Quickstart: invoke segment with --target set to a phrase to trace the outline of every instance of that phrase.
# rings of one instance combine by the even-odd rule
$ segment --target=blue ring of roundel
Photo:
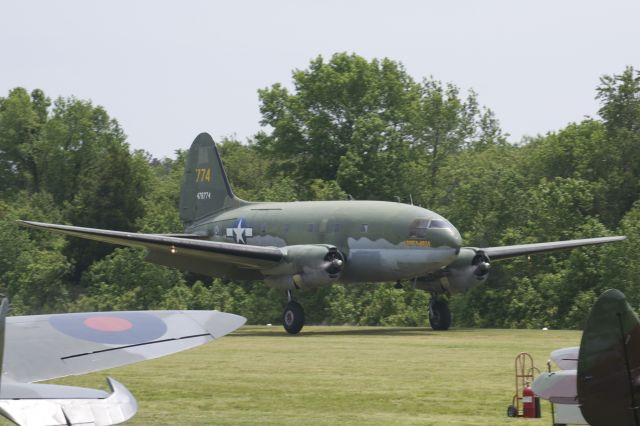
[[[159,338],[165,334],[167,330],[167,326],[163,320],[151,314],[140,312],[112,312],[108,313],[84,313],[76,314],[54,315],[49,318],[50,324],[57,330],[66,335],[80,339],[99,343],[112,344],[138,344],[153,341]],[[132,325],[129,329],[120,331],[103,331],[92,328],[86,325],[85,322],[88,318],[98,318],[100,317],[114,317],[128,321]]]

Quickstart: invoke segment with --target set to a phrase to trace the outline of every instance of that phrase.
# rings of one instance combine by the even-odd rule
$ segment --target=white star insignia
[[[243,219],[240,219],[236,227],[232,228],[227,228],[226,231],[227,237],[232,237],[236,243],[246,244],[246,237],[253,237],[253,232],[252,228],[243,228]]]

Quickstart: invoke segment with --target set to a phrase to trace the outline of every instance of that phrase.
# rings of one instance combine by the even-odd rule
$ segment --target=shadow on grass
[[[425,336],[433,335],[438,333],[429,328],[423,327],[339,327],[341,326],[331,327],[323,326],[316,329],[314,326],[305,328],[297,335],[290,335],[286,333],[282,327],[275,326],[262,330],[249,326],[249,329],[241,329],[227,336],[230,337],[257,336],[272,337],[287,337],[298,338],[322,336]]]

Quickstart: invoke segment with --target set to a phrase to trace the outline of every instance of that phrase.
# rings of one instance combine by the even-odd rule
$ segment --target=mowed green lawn
[[[139,410],[131,425],[219,424],[301,424],[320,425],[347,424],[380,424],[549,425],[551,421],[548,403],[543,400],[543,418],[538,420],[506,418],[506,410],[514,393],[514,358],[521,351],[531,352],[538,368],[545,370],[549,352],[554,349],[579,344],[580,331],[456,329],[445,332],[434,332],[428,328],[306,326],[299,336],[288,336],[281,327],[247,326],[211,344],[169,357],[90,375],[56,380],[56,383],[105,388],[104,376],[109,375],[124,383],[138,399]]]

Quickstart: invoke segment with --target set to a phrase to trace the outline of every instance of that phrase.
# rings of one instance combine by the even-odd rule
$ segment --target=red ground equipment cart
[[[535,376],[539,371],[534,365],[532,356],[528,353],[522,352],[517,355],[515,359],[515,388],[516,392],[512,399],[512,403],[507,409],[507,415],[511,417],[540,418],[540,400],[535,395],[530,386]]]

